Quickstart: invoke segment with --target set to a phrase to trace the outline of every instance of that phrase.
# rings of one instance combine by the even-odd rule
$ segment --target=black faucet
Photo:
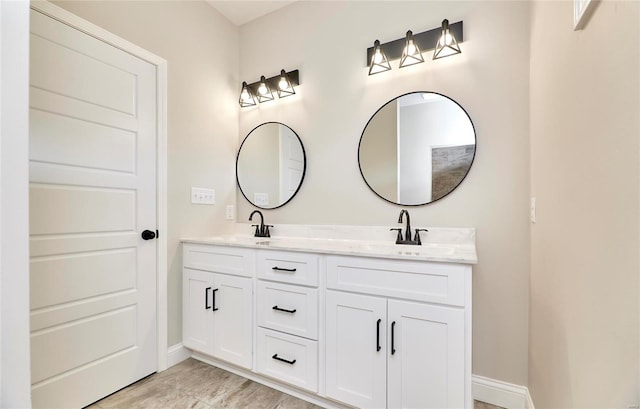
[[[265,225],[264,222],[264,217],[262,213],[258,210],[255,210],[250,214],[249,221],[252,221],[252,218],[256,213],[259,214],[261,221],[260,220],[260,225],[251,225],[256,228],[255,230],[254,237],[270,237],[270,232],[269,228],[274,226],[270,225]]]
[[[394,231],[398,231],[397,235],[396,244],[409,245],[421,245],[421,239],[419,233],[421,231],[429,231],[425,229],[415,229],[415,235],[413,239],[411,237],[411,232],[410,217],[409,213],[406,209],[402,209],[400,213],[398,223],[403,223],[403,217],[406,213],[406,231],[403,239],[402,228],[393,228],[389,230]]]

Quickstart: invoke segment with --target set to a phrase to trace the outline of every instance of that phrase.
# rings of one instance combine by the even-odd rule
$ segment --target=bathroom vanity
[[[261,238],[245,235],[183,239],[183,345],[192,350],[195,358],[325,407],[398,408],[471,408],[473,404],[471,393],[472,264],[477,263],[474,229],[430,229],[421,246],[395,245],[387,228],[366,227],[340,228],[322,226],[299,228],[279,224],[275,229],[281,237]],[[252,227],[239,225],[238,231],[249,233]]]

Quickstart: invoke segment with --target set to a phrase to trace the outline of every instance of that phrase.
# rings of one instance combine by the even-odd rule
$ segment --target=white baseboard
[[[184,347],[182,343],[178,343],[168,348],[167,353],[167,362],[168,368],[173,366],[189,358],[192,354],[190,350]]]
[[[477,375],[472,375],[472,392],[474,400],[480,401],[508,409],[535,409],[533,405],[529,391],[527,387],[512,384],[492,379]]]

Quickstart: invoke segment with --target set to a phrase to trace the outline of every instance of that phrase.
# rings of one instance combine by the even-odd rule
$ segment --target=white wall
[[[640,2],[602,1],[583,31],[573,31],[571,2],[541,2],[533,6],[531,34],[531,194],[537,198],[537,222],[531,229],[532,246],[529,387],[537,408],[557,407],[626,408],[640,401],[639,311],[640,253]]]
[[[235,203],[235,157],[238,145],[238,103],[240,84],[238,80],[238,29],[208,4],[198,1],[62,1],[55,4],[167,60],[168,66],[168,230],[168,320],[168,345],[181,342],[182,302],[181,298],[182,260],[179,241],[181,237],[221,234],[232,231],[233,222],[225,220],[225,205]],[[190,205],[190,190],[191,186],[215,188],[216,192],[216,206]]]
[[[29,3],[2,1],[0,5],[0,182],[1,189],[0,198],[0,385],[0,408],[31,407],[29,307],[28,212],[28,141]]]
[[[295,96],[240,111],[240,139],[258,124],[269,121],[280,121],[292,127],[299,135],[306,149],[308,161],[307,174],[298,195],[285,207],[264,212],[267,223],[388,225],[395,228],[400,207],[386,202],[371,192],[362,179],[358,167],[358,144],[363,129],[372,114],[390,99],[411,91],[434,91],[450,96],[465,108],[474,122],[478,138],[477,154],[469,175],[453,193],[433,204],[409,209],[415,226],[477,227],[478,264],[474,269],[473,371],[477,374],[522,385],[527,384],[528,334],[529,254],[528,198],[529,194],[529,4],[525,2],[380,1],[344,2],[305,1],[295,3],[240,28],[240,81],[254,82],[262,76],[274,76],[282,69],[300,69],[301,84]],[[367,77],[366,50],[378,38],[382,43],[403,37],[408,29],[418,32],[438,27],[443,18],[453,21],[464,20],[466,41],[461,44],[462,54],[435,62],[427,54],[426,63]],[[246,218],[253,209],[238,192],[238,219]]]

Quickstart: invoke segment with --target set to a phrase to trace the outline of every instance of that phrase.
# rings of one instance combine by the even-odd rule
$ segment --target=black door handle
[[[219,310],[216,306],[215,296],[216,292],[220,289],[218,289],[217,288],[212,290],[212,311],[217,311]]]
[[[376,343],[377,347],[376,350],[379,351],[381,350],[380,341],[380,329],[381,319],[378,319],[377,322],[376,327],[377,325],[376,332]]]
[[[296,309],[290,310],[285,309],[281,308],[276,305],[275,307],[274,305],[272,309],[275,310],[290,313],[292,314],[296,312],[297,311]]]
[[[296,268],[290,269],[282,268],[275,266],[271,268],[273,269],[271,270],[279,271],[292,272],[296,272]]]
[[[142,239],[146,240],[150,240],[156,238],[157,234],[155,232],[148,230],[144,230],[141,234]]]
[[[296,363],[296,359],[295,359],[292,361],[290,361],[279,357],[278,358],[277,353],[273,355],[272,358],[273,359],[292,365]]]
[[[211,291],[211,287],[207,287],[205,290],[205,309],[209,309],[213,308],[209,305],[208,294],[210,289]]]
[[[396,322],[394,320],[391,325],[391,354],[394,355],[396,351],[395,346],[395,326]]]

